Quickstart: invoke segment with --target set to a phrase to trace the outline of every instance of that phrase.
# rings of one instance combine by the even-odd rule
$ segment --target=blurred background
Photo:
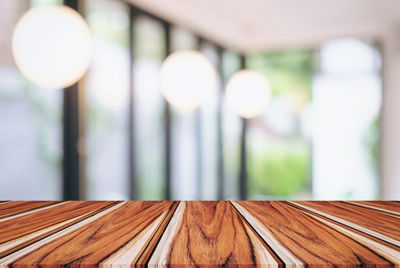
[[[1,0],[0,5],[0,199],[89,199],[93,200],[122,199],[160,200],[167,199],[202,200],[225,199],[366,199],[400,199],[400,125],[398,113],[400,105],[400,23],[399,2],[395,0],[327,0],[276,1],[212,0],[85,0],[77,1],[79,10],[89,26],[93,37],[93,55],[89,69],[79,83],[79,121],[67,120],[65,112],[66,89],[46,89],[33,84],[20,73],[13,60],[11,42],[14,28],[20,17],[30,8],[45,5],[63,5],[61,0]],[[197,111],[184,113],[167,104],[161,93],[159,74],[161,65],[167,54],[184,49],[198,50],[208,57],[215,66],[218,76],[218,88]],[[225,104],[224,89],[229,78],[244,66],[248,69],[258,71],[270,81],[271,99],[263,114],[253,119],[242,119]],[[75,157],[65,154],[65,128],[71,124],[80,125]],[[74,175],[65,171],[65,161],[79,161]]]

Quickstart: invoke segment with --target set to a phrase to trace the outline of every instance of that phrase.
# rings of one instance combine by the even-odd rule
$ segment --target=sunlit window
[[[381,88],[380,67],[381,59],[377,49],[370,44],[356,39],[340,39],[327,42],[322,46],[320,53],[320,71],[316,76],[313,83],[313,188],[314,199],[377,199],[379,194],[378,171],[378,150],[379,116],[381,104]]]
[[[86,140],[87,146],[87,165],[86,169],[89,199],[129,199],[128,166],[128,109],[129,71],[129,51],[128,47],[129,29],[128,7],[121,2],[109,0],[87,0],[86,5],[86,16],[94,38],[94,49],[92,62],[85,80],[86,90],[87,112],[86,116],[87,128]]]
[[[63,178],[63,129],[78,124],[83,137],[79,142],[80,174],[84,174],[82,196],[96,200],[127,200],[136,192],[135,198],[145,200],[162,200],[167,196],[166,169],[171,171],[171,198],[188,200],[203,199],[237,199],[242,197],[240,171],[243,165],[240,145],[246,145],[248,199],[376,199],[380,197],[379,142],[382,99],[382,55],[372,39],[340,38],[322,41],[306,47],[265,48],[255,51],[235,50],[238,46],[220,43],[205,34],[201,35],[188,25],[173,24],[130,5],[130,1],[98,0],[79,1],[79,10],[89,26],[93,39],[93,55],[89,69],[79,82],[79,107],[84,107],[78,122],[63,121],[63,95],[66,89],[44,89],[30,82],[17,68],[11,53],[11,40],[16,23],[23,13],[33,7],[64,4],[63,0],[36,0],[26,1],[0,0],[0,199],[62,199],[63,181],[68,185],[74,178]],[[182,86],[181,74],[190,73],[184,68],[180,68],[167,90],[162,85],[166,54],[184,50],[196,50],[187,54],[200,56],[216,84],[216,90],[202,96],[203,83],[189,83]],[[242,63],[265,84],[259,88],[268,88],[268,94],[259,94],[261,100],[254,118],[242,120],[247,114],[239,109],[249,100],[250,85],[241,86],[233,109],[226,93],[226,84],[241,68]],[[171,159],[166,159],[166,107],[170,108]],[[171,99],[179,99],[182,110],[174,103]],[[76,156],[67,154],[66,160],[76,160]],[[223,183],[222,196],[219,186],[222,179]],[[33,70],[38,66],[32,61]],[[187,98],[178,98],[186,94]]]
[[[267,77],[271,85],[272,97],[267,109],[262,116],[250,121],[248,133],[249,154],[249,198],[254,199],[311,199],[311,168],[312,164],[311,147],[311,136],[304,130],[303,119],[309,111],[312,101],[313,51],[309,50],[291,50],[282,52],[264,53],[251,55],[248,60],[249,68],[260,71]]]
[[[159,79],[159,73],[161,64],[165,54],[164,47],[164,37],[162,25],[158,22],[144,16],[140,16],[134,20],[135,38],[134,81],[134,99],[136,140],[135,151],[137,170],[137,176],[139,188],[139,198],[149,200],[156,200],[163,199],[165,195],[164,170],[164,126],[163,122],[164,116],[164,103],[161,94]]]
[[[0,33],[0,118],[0,199],[10,199],[14,200],[23,199],[51,199],[55,200],[62,198],[61,177],[62,141],[61,142],[62,124],[61,116],[62,106],[62,89],[48,89],[40,88],[27,80],[17,69],[12,58],[10,39],[16,22],[21,15],[31,7],[39,5],[59,4],[61,1],[40,1],[36,0],[31,3],[26,0],[22,6],[20,1],[7,0],[0,3],[2,25]]]

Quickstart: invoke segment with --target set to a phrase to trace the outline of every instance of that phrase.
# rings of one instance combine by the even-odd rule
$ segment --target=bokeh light
[[[179,110],[185,112],[193,111],[202,105],[215,89],[216,83],[216,77],[215,70],[211,62],[202,54],[200,52],[188,50],[174,52],[162,63],[160,78],[162,93],[166,100],[173,106]]]
[[[90,31],[85,21],[77,12],[70,8],[65,6],[45,6],[31,9],[23,15],[17,24],[13,34],[12,45],[14,59],[20,71],[31,81],[40,86],[48,88],[62,88],[70,86],[80,79],[86,71],[89,65],[91,57],[92,43]]]
[[[248,70],[241,70],[233,75],[227,83],[226,92],[226,101],[229,107],[235,111],[240,117],[248,119],[256,117],[262,114],[268,105],[271,95],[270,85],[267,79],[261,74],[257,72]]]

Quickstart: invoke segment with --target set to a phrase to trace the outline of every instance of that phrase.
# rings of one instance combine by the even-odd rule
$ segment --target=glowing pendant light
[[[256,117],[262,114],[268,105],[271,95],[270,85],[267,79],[261,74],[257,72],[248,70],[241,70],[233,75],[228,82],[226,88],[226,101],[229,107],[235,111],[242,118],[248,119]]]
[[[24,76],[36,84],[48,88],[62,88],[70,86],[80,79],[86,71],[89,65],[91,57],[92,43],[90,31],[85,21],[77,12],[70,8],[65,6],[46,6],[31,9],[23,15],[17,24],[13,35],[12,44],[13,55],[17,66]]]
[[[203,104],[215,88],[216,84],[216,77],[215,70],[211,62],[202,54],[200,52],[188,50],[176,52],[167,57],[163,63],[161,69],[160,78],[162,94],[169,103],[180,111],[187,112],[193,111]]]

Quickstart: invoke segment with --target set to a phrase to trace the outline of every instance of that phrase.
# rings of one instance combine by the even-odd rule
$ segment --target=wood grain
[[[19,218],[14,215],[11,217],[2,219],[5,221],[0,222],[0,258],[7,255],[56,232],[84,219],[106,208],[116,202],[104,202],[100,203],[94,202],[70,202],[66,203],[60,203],[45,207],[46,209],[36,210],[29,214],[21,213]]]
[[[59,203],[60,202],[54,201],[16,201],[12,202],[5,202],[0,203],[0,219],[7,217],[30,211],[48,206]]]
[[[69,265],[74,266],[78,265],[91,266],[96,267],[98,264],[106,266],[108,258],[125,258],[127,264],[134,263],[140,256],[140,249],[146,246],[154,231],[152,224],[158,221],[158,226],[160,223],[160,217],[165,217],[168,211],[172,206],[174,202],[127,202],[122,206],[103,216],[97,220],[85,225],[78,229],[47,244],[25,256],[13,263],[13,267],[17,267],[27,265],[36,265],[41,266],[50,263],[60,265]],[[127,256],[115,256],[120,250],[129,251],[129,247],[136,246],[137,243],[141,243],[141,247]]]
[[[247,219],[256,226],[256,230],[262,235],[265,240],[270,240],[271,248],[276,251],[286,264],[294,266],[301,266],[337,265],[342,263],[354,266],[377,265],[390,267],[391,263],[376,253],[343,234],[321,222],[309,216],[292,206],[284,202],[273,201],[267,202],[263,201],[257,202],[242,201],[234,203],[242,208],[242,212]]]
[[[319,202],[301,201],[296,202],[296,203],[321,215],[325,215],[329,218],[370,235],[372,235],[382,240],[397,246],[400,247],[400,223],[399,219],[372,209],[358,206],[343,202],[323,201]]]
[[[392,263],[395,267],[399,267],[400,259],[400,248],[387,243],[381,241],[375,237],[364,233],[357,230],[349,227],[344,224],[337,222],[312,211],[309,211],[300,206],[299,208],[304,210],[305,213],[310,216],[346,235],[353,239],[359,243],[367,247],[375,252]]]
[[[400,202],[370,201],[350,201],[352,202],[347,202],[353,204],[365,207],[381,212],[387,213],[387,214],[399,216],[400,214]]]
[[[72,201],[64,202],[42,201],[0,202],[0,268],[13,267],[87,267],[180,266],[213,266],[314,267],[400,267],[400,203],[379,201],[370,202],[360,201],[345,202],[305,201],[162,201]]]
[[[181,204],[177,211],[177,221],[172,224],[160,242],[160,244],[150,261],[149,264],[154,265],[160,265],[166,263],[173,265],[242,265],[271,264],[277,267],[279,260],[269,252],[262,242],[245,223],[241,217],[229,203],[225,202],[186,202]]]
[[[45,228],[55,225],[64,221],[101,208],[110,204],[110,202],[104,203],[88,202],[69,202],[58,205],[55,209],[48,209],[42,210],[15,218],[14,218],[0,222],[0,244],[7,242]]]

